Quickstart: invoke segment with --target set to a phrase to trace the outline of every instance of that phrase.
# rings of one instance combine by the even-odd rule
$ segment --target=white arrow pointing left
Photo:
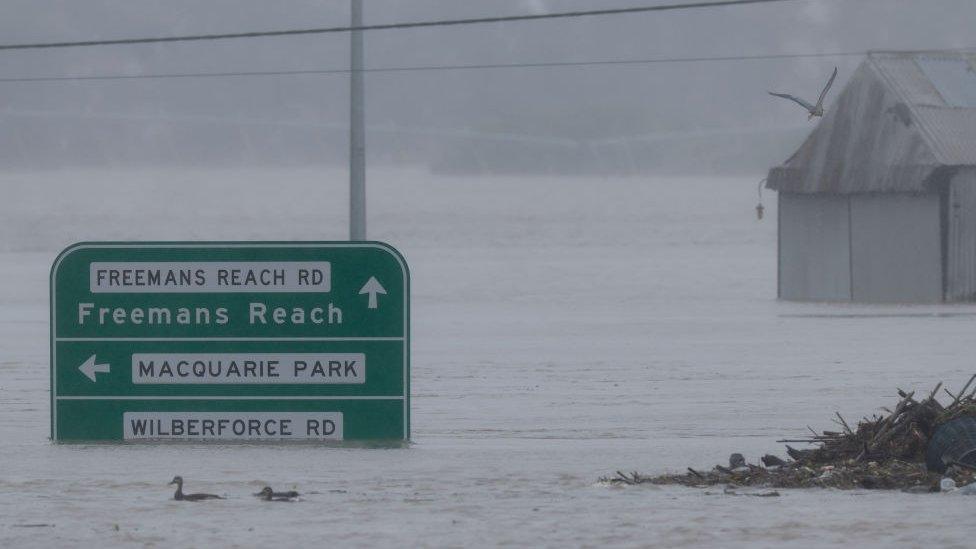
[[[96,355],[92,354],[79,368],[80,371],[93,382],[96,382],[96,373],[110,373],[110,364],[96,364]]]

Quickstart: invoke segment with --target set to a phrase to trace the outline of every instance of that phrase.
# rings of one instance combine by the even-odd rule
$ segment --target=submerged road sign
[[[51,437],[57,441],[176,440],[409,440],[409,278],[406,263],[396,249],[381,243],[276,242],[230,243],[160,243],[82,243],[69,247],[55,260],[51,273]]]

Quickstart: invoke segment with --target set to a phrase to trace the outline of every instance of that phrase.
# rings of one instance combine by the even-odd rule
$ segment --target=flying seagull
[[[822,117],[824,112],[823,105],[823,101],[828,91],[831,87],[838,72],[836,66],[826,85],[820,94],[815,106],[802,99],[789,94],[768,92],[771,95],[791,100],[802,106],[808,111],[809,115],[808,120],[818,116]]]

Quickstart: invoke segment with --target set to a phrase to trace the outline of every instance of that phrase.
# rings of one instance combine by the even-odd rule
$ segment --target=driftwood
[[[938,491],[939,482],[943,475],[928,471],[925,466],[925,452],[929,441],[939,426],[948,421],[964,415],[976,416],[976,373],[957,394],[952,393],[940,383],[921,400],[915,400],[915,392],[896,391],[900,399],[892,410],[884,409],[886,414],[863,418],[854,428],[837,412],[834,421],[843,430],[818,432],[808,427],[811,433],[809,437],[779,440],[783,443],[809,443],[815,448],[799,449],[786,445],[789,462],[772,455],[762,456],[764,466],[748,464],[734,469],[720,465],[709,471],[687,468],[687,473],[652,477],[634,473],[601,479],[612,484],[680,484],[692,486],[708,486],[720,484],[774,488],[797,487],[876,488],[903,489],[915,492]],[[976,478],[976,467],[957,462],[945,473],[960,485],[968,484]],[[952,400],[945,407],[936,399],[941,388]]]

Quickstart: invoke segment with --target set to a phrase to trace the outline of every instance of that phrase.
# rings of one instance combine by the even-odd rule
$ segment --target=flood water
[[[14,547],[81,546],[494,546],[847,547],[971,547],[972,500],[959,496],[828,490],[782,491],[779,498],[751,498],[677,487],[611,487],[598,480],[619,470],[660,473],[721,464],[735,451],[754,463],[763,452],[784,453],[777,439],[802,436],[807,426],[830,429],[835,410],[851,421],[893,404],[896,388],[927,390],[940,381],[958,387],[972,375],[976,306],[874,306],[784,303],[776,301],[776,194],[765,193],[766,219],[755,220],[756,178],[471,178],[432,176],[420,171],[379,169],[369,172],[369,236],[400,248],[412,271],[412,444],[405,448],[342,448],[301,445],[60,445],[49,442],[48,271],[60,248],[81,240],[342,240],[346,234],[345,174],[306,169],[284,171],[55,172],[0,175],[0,350],[0,545]],[[175,502],[167,482],[178,473],[186,479],[186,490],[224,494],[227,501]],[[265,485],[302,491],[302,502],[266,504],[249,495]]]

